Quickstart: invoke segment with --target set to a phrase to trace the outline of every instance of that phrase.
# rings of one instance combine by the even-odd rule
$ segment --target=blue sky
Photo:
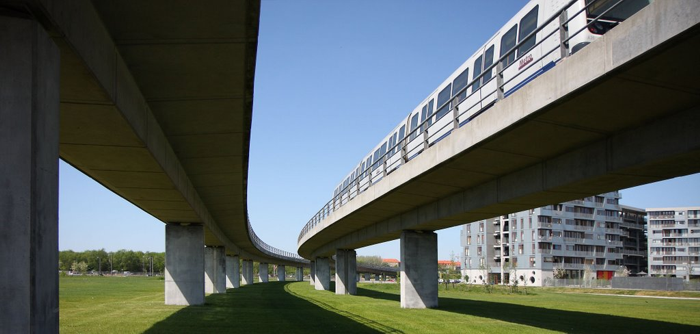
[[[336,185],[386,134],[525,4],[525,0],[489,1],[338,1],[307,1],[263,0],[258,50],[250,159],[248,203],[249,213],[255,231],[265,242],[288,251],[296,251],[298,233],[308,219],[328,201]],[[65,163],[61,163],[60,190],[60,249],[82,250],[104,248],[111,252],[122,248],[146,251],[164,251],[164,224],[105,189]],[[700,174],[684,177],[622,191],[622,204],[643,208],[654,207],[700,205]],[[459,227],[439,231],[439,258],[448,259],[451,251],[459,255]],[[399,243],[394,241],[357,250],[359,255],[379,255],[386,258],[399,258]]]

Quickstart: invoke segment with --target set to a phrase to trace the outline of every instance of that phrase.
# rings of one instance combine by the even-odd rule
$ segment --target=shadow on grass
[[[153,325],[146,333],[311,333],[323,332],[334,333],[379,333],[387,331],[359,319],[329,309],[296,296],[287,286],[294,282],[271,282],[259,284],[247,285],[237,289],[229,289],[226,294],[214,294],[207,296],[204,305],[186,307],[167,318]]]
[[[531,306],[503,303],[440,297],[438,303],[438,310],[520,324],[539,328],[570,333],[592,333],[596,332],[603,333],[607,332],[614,333],[700,333],[700,327],[667,322],[610,315],[551,309]],[[361,288],[358,288],[358,295],[363,296],[400,302],[400,295]]]

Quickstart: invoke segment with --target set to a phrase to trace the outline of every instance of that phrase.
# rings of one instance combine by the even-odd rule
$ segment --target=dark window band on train
[[[537,19],[539,6],[535,6],[529,13],[524,16],[520,23],[519,42],[521,42],[531,33],[536,30],[537,26]],[[536,43],[536,39],[535,36],[532,36],[518,48],[518,57],[522,56],[526,52],[533,48]]]
[[[481,55],[475,60],[473,68],[474,70],[472,80],[475,80],[481,74],[482,70],[482,57]],[[480,85],[480,80],[474,81],[474,82],[472,86],[472,93],[474,93],[479,89]]]
[[[418,124],[418,120],[419,114],[417,113],[411,118],[409,132],[410,130],[410,139],[408,140],[413,140],[417,135],[417,131],[414,131],[416,128]]]
[[[428,127],[432,125],[432,118],[434,107],[434,101],[435,100],[431,99],[428,104],[428,109],[427,113],[428,121],[427,123]]]
[[[436,116],[436,120],[438,120],[442,118],[450,109],[450,104],[445,104],[446,103],[451,99],[451,84],[448,84],[438,95],[438,99],[437,104],[438,106],[442,106],[437,112]],[[443,106],[444,103],[445,105]]]
[[[493,45],[487,49],[484,55],[484,63],[483,65],[484,69],[488,69],[493,63],[494,53],[494,45]],[[492,77],[493,69],[486,72],[482,78],[482,85],[487,83]]]
[[[515,25],[505,33],[501,39],[500,52],[501,56],[505,55],[509,52],[514,48],[516,44],[517,30],[517,25]],[[503,60],[502,63],[504,69],[508,67],[512,63],[515,61],[515,53],[510,53],[508,57]]]
[[[459,93],[463,88],[465,88],[469,80],[469,68],[466,68],[463,72],[454,79],[453,84],[453,91],[452,96],[458,96],[458,101],[463,101],[466,97],[466,93],[467,95],[466,89]]]

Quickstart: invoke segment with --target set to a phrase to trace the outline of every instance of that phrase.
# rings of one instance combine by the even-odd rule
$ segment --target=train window
[[[428,126],[432,125],[432,119],[431,117],[433,113],[434,105],[434,101],[435,100],[431,99],[428,104],[428,108],[427,115],[429,117],[428,120]]]
[[[453,82],[453,91],[452,96],[458,96],[458,100],[461,101],[466,98],[466,88],[464,91],[460,92],[467,84],[469,79],[469,68],[466,68],[461,74],[457,76]]]
[[[494,45],[491,46],[491,47],[487,49],[484,55],[484,70],[488,69],[493,64],[494,52]],[[482,83],[484,84],[490,80],[492,76],[492,70],[489,70],[489,71],[485,73],[482,79]]]
[[[372,162],[372,156],[370,155],[366,160],[365,169],[366,167],[365,171],[366,170],[370,169]]]
[[[377,169],[380,165],[378,162],[380,161],[381,155],[381,148],[378,148],[374,153],[374,159],[373,157],[374,163],[374,165],[373,165],[371,170],[373,171]]]
[[[386,154],[387,150],[387,142],[384,142],[381,147],[380,151],[380,155],[383,156]]]
[[[397,137],[397,133],[395,133],[390,137],[389,142],[389,157],[391,157],[395,154],[396,150],[396,146],[397,140],[396,142]]]
[[[537,22],[538,10],[539,6],[535,6],[528,14],[526,14],[520,22],[519,42],[521,42],[531,33],[536,30],[537,26]],[[533,48],[536,43],[536,39],[534,35],[518,47],[518,57]]]
[[[405,137],[405,125],[402,125],[399,131],[399,135],[398,140],[399,144],[398,148],[400,151],[403,147],[403,140]]]
[[[426,119],[427,115],[427,105],[424,105],[421,112],[421,128],[419,131],[420,134],[424,129],[426,129],[425,125],[423,125]]]
[[[473,69],[474,67],[473,77],[472,79],[474,82],[472,86],[472,93],[477,92],[475,91],[479,89],[481,80],[474,80],[481,74],[482,70],[482,57],[480,56],[475,60],[474,64]]]
[[[438,99],[437,104],[440,108],[436,114],[436,120],[441,119],[450,109],[450,103],[449,103],[451,96],[451,88],[452,84],[448,84],[438,95]]]
[[[419,114],[417,113],[411,118],[409,132],[410,130],[410,137],[409,141],[412,141],[417,135],[417,131],[412,131],[417,127],[418,123],[418,118]]]
[[[513,27],[504,34],[501,40],[500,52],[500,56],[502,57],[512,50],[516,44],[517,26],[518,25],[514,25]],[[502,62],[503,68],[507,68],[510,64],[514,62],[515,58],[515,51],[507,56]]]

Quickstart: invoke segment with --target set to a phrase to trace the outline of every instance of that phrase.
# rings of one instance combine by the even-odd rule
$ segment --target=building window
[[[484,223],[482,222],[480,223],[479,224],[479,232],[483,232],[484,230]]]
[[[467,236],[467,245],[471,245],[471,236]]]
[[[530,257],[530,267],[534,268],[536,264],[534,255],[533,257]]]
[[[523,248],[524,248],[522,244],[518,246],[518,254],[523,254]]]
[[[477,247],[477,255],[480,256],[482,255],[482,247]]]

